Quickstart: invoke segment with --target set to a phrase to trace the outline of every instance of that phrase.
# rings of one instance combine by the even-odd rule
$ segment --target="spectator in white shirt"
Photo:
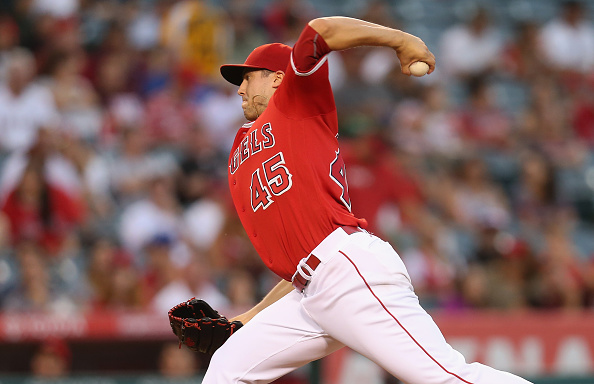
[[[467,77],[487,73],[494,69],[498,62],[503,46],[503,41],[498,30],[490,25],[490,20],[486,9],[479,8],[468,23],[455,25],[446,30],[440,42],[440,65],[443,71],[448,75],[452,75],[458,77]]]
[[[182,213],[174,193],[173,178],[167,175],[153,177],[149,183],[148,196],[130,205],[123,210],[120,221],[119,235],[124,248],[134,256],[136,264],[142,266],[146,263],[143,259],[143,249],[157,236],[165,236],[172,239],[171,254],[174,263],[181,267],[187,265],[189,257],[187,247],[182,240],[183,234],[183,228]]]
[[[552,20],[543,26],[541,33],[542,45],[545,57],[553,67],[561,71],[565,71],[580,72],[585,73],[594,70],[594,27],[590,21],[585,17],[587,13],[582,4],[577,1],[567,1],[563,3],[559,17]]]
[[[52,94],[49,90],[33,81],[36,74],[36,69],[34,57],[29,51],[23,48],[15,48],[10,52],[6,70],[6,81],[0,84],[0,150],[11,153],[28,149],[35,142],[39,129],[52,129],[56,123],[58,116]]]

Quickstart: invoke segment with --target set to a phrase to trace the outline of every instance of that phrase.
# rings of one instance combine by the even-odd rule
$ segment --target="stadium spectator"
[[[240,0],[234,0],[232,5],[228,7],[229,15],[229,20],[233,33],[233,38],[232,51],[228,59],[231,62],[241,62],[247,57],[254,47],[266,44],[268,40],[265,29],[261,25],[252,22],[256,15],[252,14],[257,11],[248,4]]]
[[[221,201],[211,198],[204,197],[195,201],[185,210],[183,218],[186,230],[186,235],[190,240],[192,245],[202,251],[208,251],[213,245],[216,240],[220,235],[226,219],[226,213]]]
[[[213,78],[218,75],[218,66],[229,55],[231,48],[232,29],[225,10],[209,2],[202,0],[195,1],[191,0],[180,0],[172,3],[173,5],[166,11],[162,21],[162,44],[174,53],[177,63],[186,68],[192,68],[199,77]]]
[[[302,0],[281,0],[271,4],[271,6],[266,8],[262,17],[262,22],[268,34],[268,40],[289,43],[297,38],[302,26],[314,17],[315,11],[309,2]]]
[[[488,280],[488,285],[487,294],[485,299],[488,307],[499,308],[520,308],[524,306],[524,297],[523,286],[525,283],[524,277],[518,268],[519,264],[513,262],[514,258],[508,256],[508,247],[513,246],[506,243],[514,241],[506,233],[494,227],[488,226],[483,226],[478,232],[478,244],[472,262],[484,269]]]
[[[230,148],[235,134],[235,127],[242,125],[245,119],[242,111],[240,107],[241,98],[237,96],[236,91],[231,84],[223,80],[224,84],[219,82],[219,86],[204,95],[197,106],[198,114],[197,118],[199,125],[196,129],[195,134],[199,131],[203,132],[203,140],[212,141],[209,145],[215,147],[209,150],[217,150],[227,154],[228,148]]]
[[[16,151],[24,151],[31,147],[36,140],[38,131],[44,129],[52,129],[56,128],[58,114],[57,113],[54,100],[50,91],[36,80],[36,67],[35,60],[31,52],[24,48],[18,47],[10,51],[6,66],[6,80],[0,83],[0,150],[9,153]]]
[[[542,29],[541,36],[545,57],[550,65],[555,69],[562,72],[574,72],[584,74],[594,70],[594,27],[591,22],[587,17],[587,13],[582,2],[578,1],[567,0],[562,2],[558,16],[545,24]]]
[[[167,2],[161,1],[157,2],[148,2],[140,3],[136,2],[129,5],[130,11],[132,15],[126,31],[128,40],[134,49],[143,52],[148,51],[158,46],[160,37],[161,23],[162,18],[167,7]]]
[[[61,380],[70,375],[72,357],[72,353],[69,346],[64,340],[57,338],[49,338],[41,343],[41,344],[35,352],[30,362],[31,372],[38,380]]]
[[[521,224],[530,227],[537,227],[544,223],[549,222],[560,209],[564,206],[559,196],[559,191],[554,167],[550,160],[541,153],[533,151],[528,151],[520,156],[520,173],[516,184],[513,188],[511,202],[514,209],[515,215]]]
[[[252,307],[257,303],[253,297],[257,297],[258,289],[258,285],[257,276],[255,276],[246,269],[233,268],[227,272],[226,290],[226,294],[229,299],[230,305],[235,309],[240,311],[245,311]]]
[[[167,343],[162,346],[159,356],[158,365],[159,374],[165,378],[176,379],[190,378],[197,374],[199,363],[197,359],[197,355],[187,348],[179,348],[178,343]]]
[[[118,144],[110,157],[109,166],[113,191],[119,203],[125,206],[144,197],[150,186],[151,180],[160,176],[174,173],[177,167],[175,159],[166,153],[159,154],[150,152],[148,146],[148,139],[140,127],[135,124],[131,126],[124,126],[122,131],[117,132]]]
[[[559,83],[550,78],[540,77],[530,84],[530,102],[523,111],[523,115],[520,121],[521,125],[520,132],[522,136],[521,139],[527,144],[533,145],[543,151],[551,160],[557,164],[564,161],[563,159],[566,155],[569,133],[568,108],[569,104]]]
[[[502,228],[509,225],[512,216],[508,202],[502,189],[491,180],[484,162],[480,157],[472,157],[461,161],[456,170],[455,179],[451,185],[443,185],[442,192],[445,196],[445,212],[457,223],[471,232],[482,227]]]
[[[421,233],[417,238],[417,245],[406,249],[402,253],[402,257],[412,281],[415,285],[415,291],[419,296],[422,304],[428,308],[436,308],[443,307],[452,301],[455,295],[455,284],[456,272],[455,265],[442,253],[438,243],[438,236],[431,236]]]
[[[227,180],[224,171],[220,168],[220,164],[226,162],[228,154],[222,151],[218,145],[212,140],[211,133],[201,125],[196,125],[189,132],[183,145],[179,145],[178,164],[180,171],[178,175],[178,193],[180,201],[185,207],[197,200],[204,197],[208,197],[212,191],[217,191],[220,189],[226,189]]]
[[[535,287],[538,291],[536,306],[546,308],[554,308],[577,309],[583,307],[586,293],[583,257],[571,240],[568,228],[568,221],[559,214],[548,226],[544,232],[544,245],[539,255],[540,261],[538,283]]]
[[[229,299],[225,291],[219,288],[224,282],[220,276],[216,276],[213,272],[206,256],[196,251],[192,256],[191,260],[185,269],[184,267],[186,283],[192,292],[192,297],[200,298],[209,303],[212,307],[217,309],[220,313],[225,313],[229,310],[237,311],[239,314],[239,309],[231,307]],[[251,292],[245,292],[249,294]]]
[[[175,247],[180,245],[175,243],[173,238],[166,234],[156,234],[145,246],[143,252],[146,258],[146,270],[143,283],[143,294],[146,295],[147,304],[147,308],[157,313],[166,313],[169,309],[178,304],[193,297],[193,293],[185,280],[182,272],[187,266],[189,262],[186,262],[182,265],[175,262]]]
[[[46,12],[47,13],[32,13],[31,16],[34,21],[34,28],[36,40],[35,45],[35,49],[36,57],[40,73],[47,74],[53,56],[57,54],[68,54],[77,52],[82,46],[81,35],[79,32],[79,24],[77,18],[60,18]]]
[[[99,21],[103,25],[100,38],[97,42],[97,46],[88,50],[89,56],[85,70],[85,74],[92,82],[100,98],[102,105],[108,105],[115,98],[123,94],[135,92],[139,89],[141,80],[142,58],[140,52],[132,49],[126,36],[125,19],[122,20],[121,10],[114,4],[105,4],[105,9],[98,9],[99,16],[111,16],[107,20]]]
[[[70,296],[55,283],[50,270],[50,263],[42,248],[33,243],[24,241],[14,247],[16,250],[16,259],[18,264],[19,278],[18,284],[6,295],[3,305],[4,310],[12,312],[20,312],[55,313],[72,314],[77,312],[81,307],[76,306],[81,302],[77,302],[74,297]]]
[[[177,243],[182,240],[183,232],[181,210],[175,195],[173,176],[159,175],[150,180],[146,197],[130,205],[122,212],[119,230],[119,236],[125,249],[132,253],[138,266],[143,266],[142,251],[156,236],[165,236]],[[179,263],[184,263],[188,261],[186,256],[180,255]]]
[[[99,106],[99,98],[92,85],[82,74],[86,59],[86,54],[82,51],[65,53],[57,53],[49,59],[49,71],[50,75],[47,84],[52,92],[60,117],[60,125],[62,130],[75,137],[90,142],[97,142],[100,129],[102,116]]]
[[[133,310],[147,310],[144,292],[142,290],[142,277],[139,270],[130,262],[125,259],[117,259],[113,269],[111,277],[108,281],[110,282],[110,290],[107,299],[99,309],[116,310],[122,311]]]
[[[112,192],[112,188],[109,165],[107,159],[98,152],[91,144],[77,138],[73,138],[68,136],[62,136],[62,144],[59,149],[63,158],[71,164],[77,178],[80,182],[80,193],[88,208],[89,216],[86,223],[85,231],[96,231],[97,234],[109,234],[112,226],[110,222],[115,214],[115,203]]]
[[[169,83],[164,89],[149,96],[146,106],[146,126],[143,130],[149,142],[149,146],[175,149],[183,145],[188,138],[190,130],[197,124],[197,116],[196,107],[194,103],[192,93],[197,85],[197,78],[190,68],[179,67],[174,70]]]
[[[501,64],[502,73],[508,74],[519,80],[526,81],[533,81],[538,78],[551,73],[551,69],[548,64],[544,56],[545,42],[541,38],[539,24],[533,21],[525,21],[517,24],[511,39],[503,48]]]
[[[441,70],[446,74],[462,80],[469,77],[484,76],[492,73],[497,69],[503,47],[503,41],[500,29],[491,24],[491,16],[486,8],[478,7],[469,14],[467,22],[453,25],[444,31],[439,43],[439,54]]]
[[[361,49],[341,51],[339,53],[344,65],[345,73],[345,79],[340,88],[340,92],[335,93],[335,100],[337,107],[343,111],[338,117],[341,128],[344,135],[356,135],[361,134],[371,126],[381,123],[388,113],[392,110],[395,97],[391,92],[389,84],[381,83],[371,85],[366,83],[361,72],[361,67],[366,55],[366,48]]]
[[[464,144],[462,140],[460,122],[453,108],[448,102],[447,93],[443,86],[436,84],[423,88],[423,96],[421,100],[411,99],[404,100],[396,107],[390,123],[391,129],[391,137],[396,146],[401,150],[412,155],[419,156],[453,158],[460,155]]]
[[[84,224],[86,217],[86,207],[80,196],[68,192],[58,185],[47,179],[45,175],[45,160],[33,156],[27,164],[17,185],[7,195],[0,208],[10,222],[11,243],[15,245],[23,241],[31,241],[44,249],[51,256],[59,257],[68,252],[76,235],[76,231]]]
[[[93,80],[95,88],[99,94],[102,105],[108,105],[114,99],[121,95],[129,92],[132,87],[130,83],[134,69],[129,56],[124,53],[106,53],[98,59],[92,58],[90,61],[95,63],[96,68],[93,69]]]
[[[405,231],[415,224],[415,219],[419,219],[423,197],[415,181],[395,158],[378,134],[368,133],[344,143],[343,147],[343,157],[348,168],[349,197],[352,205],[355,209],[355,214],[366,219],[369,224],[369,231],[387,236],[394,236],[400,231]]]
[[[175,62],[172,53],[164,47],[158,46],[150,50],[146,54],[146,58],[140,70],[139,89],[140,96],[145,99],[165,89],[171,81],[172,76],[171,69]]]
[[[457,113],[457,117],[459,121],[459,128],[465,147],[470,148],[478,151],[482,149],[493,149],[501,151],[509,148],[512,143],[512,122],[505,112],[499,107],[495,98],[493,86],[486,78],[482,76],[468,78],[468,100]]]
[[[90,289],[90,310],[132,310],[142,308],[143,302],[140,281],[140,273],[133,265],[131,256],[119,248],[109,238],[97,238],[89,247],[89,260],[86,275]]]
[[[226,220],[218,236],[209,250],[206,254],[212,275],[214,279],[224,281],[230,270],[235,268],[248,271],[259,280],[268,275],[268,270],[263,266],[259,257],[251,243],[237,216],[231,214],[233,208],[231,204],[224,206]]]
[[[140,129],[145,123],[145,107],[143,102],[139,96],[133,93],[123,93],[112,98],[103,108],[103,118],[100,136],[100,143],[93,144],[97,147],[95,148],[104,150],[108,153],[120,150],[126,131]]]

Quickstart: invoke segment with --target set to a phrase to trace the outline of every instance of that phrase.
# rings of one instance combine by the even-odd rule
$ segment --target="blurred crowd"
[[[82,359],[75,349],[69,345],[67,341],[59,338],[49,337],[33,346],[28,364],[30,373],[34,380],[41,381],[64,382],[68,377],[77,372],[76,364],[80,364]],[[155,356],[147,357],[147,359],[152,359],[155,367],[152,375],[135,382],[150,382],[155,383],[164,382],[168,383],[173,381],[181,383],[189,383],[197,380],[190,380],[198,375],[201,364],[197,354],[186,348],[180,348],[177,342],[164,342],[159,347]],[[165,380],[159,380],[160,376]],[[73,361],[78,358],[78,362]]]
[[[261,263],[234,212],[226,181],[228,153],[236,130],[245,122],[236,88],[219,78],[220,63],[241,63],[254,47],[271,41],[293,43],[308,20],[324,14],[324,9],[305,0],[253,1],[157,0],[7,0],[0,4],[0,306],[3,312],[32,310],[77,313],[99,310],[153,310],[164,314],[171,306],[196,295],[220,309],[238,312],[252,306],[279,280]],[[594,12],[588,2],[550,0],[555,12],[547,17],[503,17],[489,8],[498,2],[463,2],[449,21],[426,41],[437,58],[437,72],[420,79],[402,76],[396,56],[389,49],[365,48],[331,53],[329,58],[353,212],[369,221],[369,230],[391,241],[404,259],[423,306],[430,309],[498,308],[594,309]],[[362,3],[347,15],[406,30],[416,30],[423,19],[405,18],[412,2],[379,0]],[[422,0],[429,9],[440,0]]]

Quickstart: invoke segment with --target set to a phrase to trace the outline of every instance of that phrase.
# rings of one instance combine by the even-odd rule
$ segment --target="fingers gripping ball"
[[[178,337],[180,344],[184,344],[193,351],[209,354],[213,354],[232,334],[242,327],[242,323],[238,321],[231,322],[226,318],[222,316],[207,303],[201,300],[195,299],[191,299],[172,308],[168,314],[173,333]]]
[[[429,70],[429,65],[424,62],[419,61],[412,63],[409,67],[409,69],[412,75],[418,77],[424,76]]]

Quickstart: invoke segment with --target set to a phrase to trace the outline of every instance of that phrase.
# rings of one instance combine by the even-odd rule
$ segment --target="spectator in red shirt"
[[[348,168],[348,177],[349,194],[352,206],[357,208],[355,214],[368,220],[369,230],[380,235],[386,235],[397,232],[402,226],[409,224],[418,215],[414,214],[422,204],[422,197],[419,187],[390,153],[377,135],[370,133],[342,145],[344,158]]]
[[[56,338],[49,338],[43,341],[36,351],[30,363],[32,373],[37,379],[46,380],[59,380],[69,375],[71,366],[72,353],[68,345],[64,340]]]
[[[556,217],[544,231],[543,248],[539,256],[540,262],[539,278],[533,287],[538,293],[536,306],[544,308],[554,308],[577,309],[583,305],[586,294],[586,280],[587,263],[583,262],[584,257],[573,243],[569,232],[570,220],[562,217]]]
[[[85,208],[82,201],[72,196],[56,185],[45,179],[44,172],[44,160],[32,158],[24,171],[20,181],[10,193],[2,204],[2,211],[8,219],[10,224],[11,241],[14,245],[24,240],[31,241],[44,248],[49,255],[57,255],[64,251],[64,247],[68,244],[67,240],[73,233],[85,220]]]
[[[94,242],[89,252],[89,264],[87,272],[87,278],[92,292],[91,301],[92,308],[96,310],[134,310],[142,307],[142,294],[140,280],[140,271],[132,262],[132,256],[120,248],[109,238],[98,238]]]
[[[491,85],[482,77],[475,77],[468,81],[469,93],[469,101],[459,115],[461,131],[467,146],[490,149],[504,149],[509,147],[511,138],[512,128],[511,120],[496,103]]]
[[[541,76],[550,76],[552,71],[544,57],[544,42],[539,34],[539,26],[536,22],[530,21],[521,22],[517,25],[512,38],[504,48],[502,55],[502,70],[508,74],[519,80],[532,81]]]

